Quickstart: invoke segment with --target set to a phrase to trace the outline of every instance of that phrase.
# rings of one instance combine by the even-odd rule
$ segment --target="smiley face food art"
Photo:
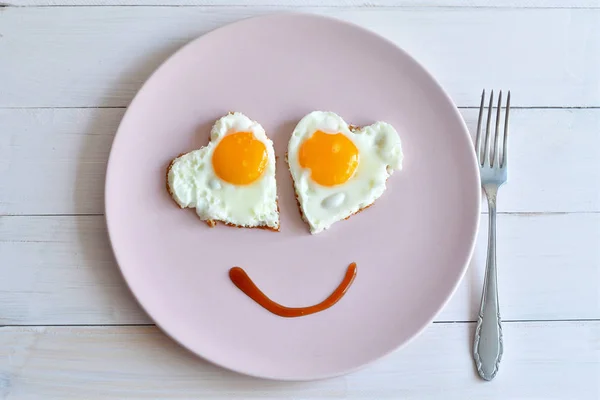
[[[311,234],[317,234],[331,227],[334,223],[346,219],[374,203],[386,190],[386,182],[393,172],[402,168],[403,154],[399,135],[389,123],[379,122],[360,128],[349,125],[339,116],[331,112],[316,111],[307,115],[298,123],[289,141],[287,157],[290,171],[293,179],[296,195],[302,216],[309,226]]]
[[[279,215],[275,176],[275,158],[273,144],[259,123],[238,112],[233,112],[217,120],[211,131],[209,145],[182,155],[172,161],[167,170],[167,187],[172,197],[181,208],[195,208],[198,217],[212,227],[218,222],[233,226],[248,228],[263,228],[279,231]]]
[[[387,180],[395,170],[401,169],[403,156],[400,140],[394,128],[385,122],[377,122],[367,127],[357,128],[347,124],[340,116],[330,112],[315,111],[304,117],[295,128],[288,145],[287,159],[302,217],[308,224],[312,234],[320,233],[336,222],[347,218],[373,204],[385,191]],[[207,146],[180,156],[173,160],[167,169],[167,189],[180,208],[195,208],[197,215],[211,227],[220,222],[234,226],[250,228],[259,227],[279,231],[279,220],[275,176],[275,159],[273,145],[261,125],[238,112],[228,114],[217,121],[211,130],[211,140]],[[356,277],[357,265],[351,262],[339,286],[324,300],[312,306],[291,308],[278,304],[263,293],[241,267],[234,267],[229,270],[229,276],[233,284],[262,307],[280,317],[299,317],[322,311],[334,305],[344,296]]]

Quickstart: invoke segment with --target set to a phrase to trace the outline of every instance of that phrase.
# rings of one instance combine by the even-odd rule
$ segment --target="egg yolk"
[[[309,138],[303,142],[299,150],[299,159],[300,167],[311,169],[311,178],[317,183],[324,186],[334,186],[344,183],[353,176],[358,164],[359,151],[353,142],[345,135],[341,133],[333,134],[329,134],[321,131],[317,131]]]
[[[229,183],[236,185],[244,185],[252,183],[260,177],[265,170],[268,160],[267,150],[265,144],[255,138],[252,132],[238,132],[224,136],[218,144],[213,154],[212,161],[213,167],[216,174],[219,178]]]

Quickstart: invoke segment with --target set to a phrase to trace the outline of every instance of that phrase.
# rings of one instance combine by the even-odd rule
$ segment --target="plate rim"
[[[114,174],[115,169],[112,162],[115,145],[119,139],[122,128],[129,116],[131,110],[140,96],[155,78],[176,56],[195,44],[217,32],[245,23],[263,19],[287,17],[321,19],[329,22],[346,26],[383,41],[392,46],[417,67],[426,76],[448,103],[460,124],[462,134],[472,143],[468,128],[457,106],[449,95],[439,82],[424,65],[396,43],[385,37],[360,25],[339,18],[306,12],[283,12],[279,11],[261,14],[238,19],[211,30],[189,41],[169,55],[144,81],[128,105],[115,134],[107,160],[104,189],[104,219],[111,249],[120,273],[135,301],[160,330],[188,352],[218,367],[240,374],[262,379],[278,381],[312,381],[332,378],[348,374],[364,368],[382,359],[412,343],[435,319],[453,297],[458,287],[463,280],[470,263],[473,257],[480,225],[482,195],[480,190],[476,190],[476,205],[474,223],[471,231],[469,248],[457,279],[446,298],[430,318],[426,320],[418,330],[401,344],[397,345],[361,364],[331,373],[300,376],[285,376],[265,375],[227,364],[201,354],[190,347],[167,327],[162,325],[145,306],[133,289],[127,274],[120,261],[113,237],[109,215],[109,182]],[[469,146],[469,153],[477,178],[480,183],[480,173],[475,152],[474,146]]]

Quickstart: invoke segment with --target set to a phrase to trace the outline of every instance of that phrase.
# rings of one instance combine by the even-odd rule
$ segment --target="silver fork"
[[[480,167],[480,171],[482,186],[488,200],[489,217],[488,248],[484,285],[475,336],[474,347],[474,358],[479,375],[486,380],[492,380],[497,373],[503,352],[502,331],[498,299],[496,256],[496,203],[498,188],[507,181],[507,146],[508,122],[510,107],[510,90],[508,93],[506,103],[503,134],[500,139],[500,127],[502,99],[502,92],[499,92],[495,122],[495,131],[493,138],[490,129],[493,111],[493,103],[494,95],[492,90],[487,109],[487,120],[484,139],[482,136],[481,124],[484,111],[485,89],[482,94],[478,122],[475,148]]]

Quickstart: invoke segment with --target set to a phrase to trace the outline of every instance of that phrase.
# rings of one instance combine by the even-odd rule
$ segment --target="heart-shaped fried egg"
[[[167,175],[169,193],[181,208],[195,208],[197,215],[212,227],[218,221],[231,225],[242,227],[262,227],[279,231],[279,219],[275,175],[275,156],[272,142],[266,135],[262,125],[235,111],[217,120],[212,129],[209,145],[180,156],[171,162]]]
[[[302,216],[309,226],[313,235],[331,227],[336,222],[347,218],[374,203],[385,192],[387,179],[392,175],[393,171],[401,169],[403,156],[400,138],[395,129],[389,123],[379,122],[359,129],[349,125],[339,116],[331,112],[315,111],[305,116],[295,128],[288,145],[287,158]]]

